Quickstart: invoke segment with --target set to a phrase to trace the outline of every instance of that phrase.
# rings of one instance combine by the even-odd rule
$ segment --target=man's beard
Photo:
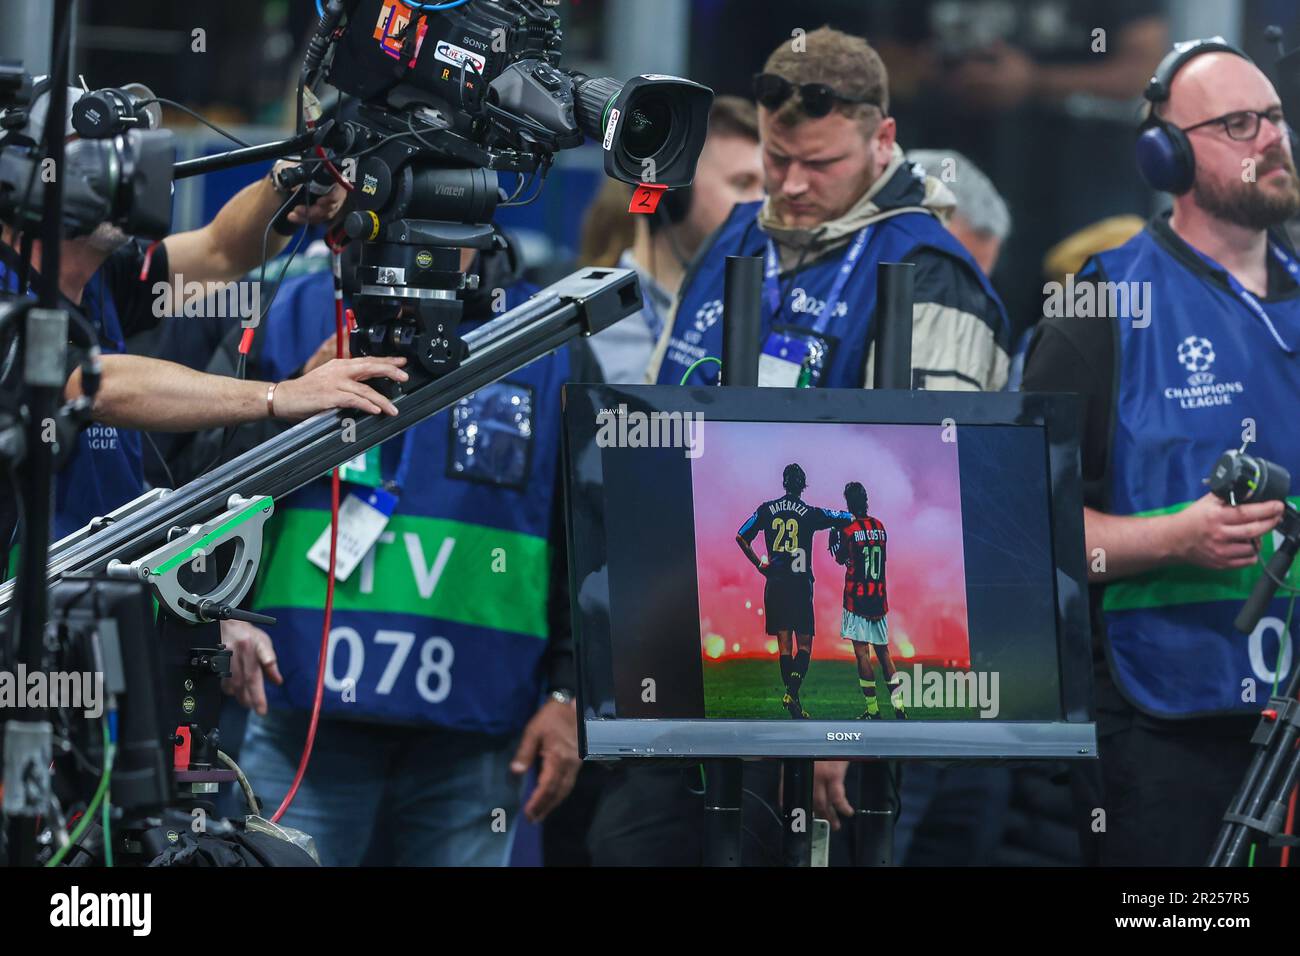
[[[87,245],[95,251],[106,254],[110,254],[129,241],[129,236],[118,227],[110,223],[100,223],[92,233],[83,238]]]
[[[1285,222],[1300,213],[1300,177],[1291,158],[1279,149],[1276,156],[1265,157],[1259,165],[1255,182],[1232,181],[1228,186],[1197,180],[1193,189],[1193,197],[1196,204],[1214,217],[1251,229],[1262,230]],[[1259,181],[1280,167],[1288,171],[1288,181],[1283,191],[1272,191],[1262,188]]]

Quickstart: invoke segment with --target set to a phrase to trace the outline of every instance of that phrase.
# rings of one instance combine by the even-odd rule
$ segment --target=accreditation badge
[[[833,338],[810,330],[784,325],[776,325],[766,340],[759,360],[758,385],[768,387],[782,387],[817,386],[829,366],[835,343]]]

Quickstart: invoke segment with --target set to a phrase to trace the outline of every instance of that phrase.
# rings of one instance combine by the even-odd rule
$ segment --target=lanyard
[[[384,483],[383,487],[395,495],[399,495],[406,484],[409,473],[414,444],[415,433],[417,429],[413,428],[407,430],[403,438],[402,448],[396,472],[392,480]]]
[[[833,285],[820,313],[814,322],[813,330],[820,334],[830,320],[838,306],[846,284],[863,252],[873,226],[869,224],[858,232],[844,257]],[[764,296],[773,321],[779,313],[781,305],[781,294],[779,286],[779,261],[775,245],[769,237],[767,241],[764,283]]]
[[[1262,321],[1281,349],[1290,354],[1294,351],[1281,337],[1259,299],[1249,290],[1244,287],[1230,272],[1199,250],[1189,246],[1203,261],[1214,269],[1223,273],[1231,290],[1247,307],[1252,313]],[[1271,252],[1299,285],[1300,283],[1300,264],[1275,242],[1269,241],[1269,247]]]
[[[664,321],[659,309],[654,300],[654,293],[647,289],[643,291],[641,315],[649,331],[652,343],[657,344],[663,333]]]

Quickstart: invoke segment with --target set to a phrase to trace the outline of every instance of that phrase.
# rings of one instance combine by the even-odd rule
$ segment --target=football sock
[[[788,692],[792,693],[791,684],[792,656],[785,654],[780,654],[779,659],[781,678]]]
[[[859,680],[861,690],[867,702],[867,712],[874,715],[879,712],[879,705],[876,694],[876,688],[874,680],[869,680],[861,678]]]
[[[807,673],[810,660],[810,650],[806,649],[798,652],[793,659],[791,670],[792,693],[797,694]]]
[[[902,704],[903,692],[902,683],[897,674],[889,682],[891,704],[897,706]]]

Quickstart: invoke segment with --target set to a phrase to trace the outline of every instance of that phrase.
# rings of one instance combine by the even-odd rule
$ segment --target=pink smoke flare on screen
[[[805,504],[846,511],[843,489],[849,481],[861,481],[868,493],[870,514],[883,522],[888,535],[886,575],[890,645],[899,664],[942,662],[962,669],[970,667],[957,441],[945,441],[941,426],[816,423],[703,422],[703,452],[692,464],[696,561],[699,589],[701,650],[705,660],[776,657],[775,638],[767,635],[762,613],[764,578],[753,568],[734,540],[738,531],[760,504],[783,495],[782,473],[787,463],[798,462],[809,480],[802,497]],[[808,547],[815,580],[815,624],[814,659],[853,659],[851,643],[840,636],[844,571],[829,552],[829,532],[821,531]],[[753,542],[755,553],[762,557],[765,547],[762,533]]]

